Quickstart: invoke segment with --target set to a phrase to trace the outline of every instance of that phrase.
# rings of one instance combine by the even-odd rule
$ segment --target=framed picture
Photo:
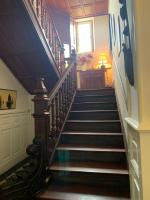
[[[112,18],[111,14],[109,14],[109,47],[110,51],[112,51],[113,43],[113,31]]]
[[[115,15],[113,13],[113,40],[115,46],[116,40],[116,24]]]
[[[121,35],[121,29],[120,16],[118,16],[118,20],[117,33],[117,45],[118,51],[118,55],[119,57],[122,50],[122,35],[121,37],[122,33]]]
[[[16,108],[16,104],[17,92],[14,90],[0,89],[0,110],[1,110],[15,109]]]

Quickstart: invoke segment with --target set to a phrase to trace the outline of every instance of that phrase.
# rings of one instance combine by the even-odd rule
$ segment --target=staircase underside
[[[43,77],[45,78],[45,84],[49,91],[50,91],[56,83],[59,77],[59,73],[55,67],[52,63],[54,63],[52,56],[48,48],[47,43],[44,37],[39,25],[37,21],[33,24],[29,15],[26,9],[22,0],[18,1],[19,0],[5,0],[0,2],[0,57],[6,64],[15,76],[27,90],[29,92],[32,94],[36,83],[38,78]],[[33,18],[36,19],[34,15],[33,13]]]
[[[123,136],[115,98],[114,91],[111,87],[106,89],[85,91],[78,91],[67,120],[54,156],[52,164],[50,166],[50,170],[52,175],[52,179],[47,189],[46,189],[38,195],[38,199],[65,200],[79,200],[83,199],[90,200],[126,200],[130,198],[129,177],[126,156],[126,152],[124,147]]]

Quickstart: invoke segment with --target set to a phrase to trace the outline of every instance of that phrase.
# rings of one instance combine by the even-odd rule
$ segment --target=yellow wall
[[[150,35],[149,16],[149,11],[148,7],[150,6],[150,1],[146,0],[135,2],[134,1],[135,13],[136,22],[135,20],[136,34],[136,52],[137,56],[136,57],[137,61],[138,79],[139,88],[140,108],[140,113],[141,117],[140,126],[141,129],[149,129],[150,131],[150,112],[149,105],[150,95],[150,91],[148,86],[150,82],[149,77],[150,72],[149,61],[149,57],[150,45],[149,47],[150,41]]]
[[[26,91],[9,70],[2,60],[0,58],[0,88],[3,89],[16,90],[17,94],[16,109],[8,110],[0,110],[0,174],[6,171],[17,163],[22,160],[26,157],[26,148],[28,144],[31,144],[34,133],[33,120],[31,114],[33,112],[32,109],[31,99],[32,99],[31,95]]]

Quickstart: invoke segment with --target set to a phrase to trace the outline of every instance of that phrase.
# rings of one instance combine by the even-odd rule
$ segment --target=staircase
[[[129,183],[129,178],[126,157],[126,153],[123,142],[123,135],[121,129],[121,124],[119,118],[114,92],[112,88],[96,90],[87,90],[77,91],[72,108],[66,122],[54,155],[53,161],[50,167],[50,170],[52,174],[52,181],[47,189],[39,194],[37,198],[43,200],[49,199],[54,200],[79,200],[83,199],[88,200],[122,200],[129,199],[130,194]]]

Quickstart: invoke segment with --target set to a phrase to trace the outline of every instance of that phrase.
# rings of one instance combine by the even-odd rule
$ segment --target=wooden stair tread
[[[114,93],[97,93],[101,90],[89,90],[89,94],[83,91],[87,92],[88,90],[78,90],[68,119],[64,127],[64,130],[61,134],[62,137],[57,146],[53,162],[49,168],[52,173],[52,181],[50,186],[43,192],[39,193],[38,199],[65,200],[79,200],[83,199],[90,200],[129,200],[130,193],[128,176],[129,174],[125,155],[126,151],[123,144],[123,135],[120,122],[116,116],[118,112]],[[112,88],[106,88],[109,90],[115,90]]]
[[[111,103],[109,104],[113,103],[116,104],[116,101],[106,101],[108,102],[103,101],[97,102],[88,102],[84,101],[86,102],[74,102],[73,105],[76,104],[108,104]]]
[[[75,122],[89,123],[94,123],[99,122],[99,123],[103,122],[107,123],[108,122],[120,122],[120,120],[68,120],[65,122],[72,122],[77,123]]]
[[[107,89],[105,86],[104,88],[96,89],[77,89],[77,93],[79,90],[79,92],[86,91],[98,91],[109,90],[113,90],[115,89],[111,87],[107,87]]]
[[[62,183],[54,182],[46,189],[48,190],[45,191],[40,193],[38,196],[41,200],[47,199],[56,200],[79,200],[83,199],[88,200],[129,200],[129,193],[126,189],[122,190],[118,188],[116,189],[118,190],[114,190],[114,188],[110,188],[94,187],[82,184],[67,184],[63,182]]]
[[[82,112],[85,113],[92,112],[96,113],[94,112],[109,112],[107,113],[112,112],[118,112],[118,110],[74,110],[69,112],[73,113],[77,113],[80,112],[78,113]]]
[[[96,146],[86,145],[81,145],[83,146],[79,145],[69,144],[70,145],[62,144],[61,144],[55,149],[60,150],[65,150],[80,151],[90,151],[94,152],[92,151],[99,152],[121,152],[119,153],[125,152],[125,149],[123,148],[113,148],[115,147],[111,148],[113,147],[109,148],[100,148]]]
[[[121,136],[124,134],[120,133],[110,133],[112,132],[108,133],[103,133],[89,132],[68,132],[66,131],[61,133],[63,135],[86,135],[84,136],[89,135],[95,136],[93,135],[98,136]]]
[[[116,164],[110,163],[90,162],[67,162],[63,163],[55,162],[55,164],[54,162],[50,168],[50,170],[61,171],[81,172],[88,173],[98,173],[113,174],[128,175],[128,170],[127,170],[125,165]]]
[[[114,94],[99,94],[93,95],[95,94],[88,94],[90,95],[86,94],[76,94],[78,95],[74,98],[78,98],[82,97],[80,98],[85,97],[115,97]]]

